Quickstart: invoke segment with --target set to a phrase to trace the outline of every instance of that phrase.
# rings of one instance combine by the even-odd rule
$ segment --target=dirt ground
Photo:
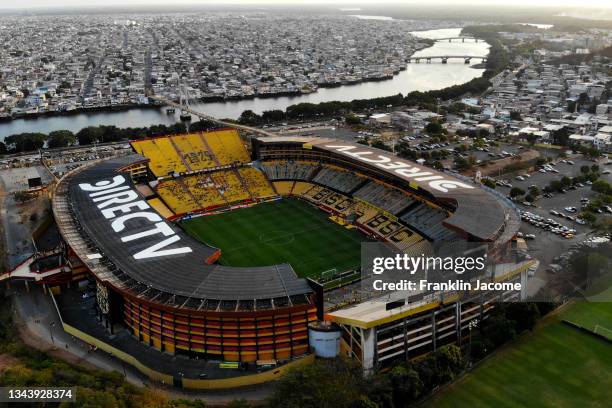
[[[468,171],[461,173],[467,176],[475,176],[476,171],[480,171],[482,176],[495,176],[499,175],[500,171],[504,169],[507,165],[530,161],[535,159],[539,157],[540,153],[535,150],[528,150],[519,154],[519,160],[515,157],[509,157],[493,161],[481,166],[474,167]]]

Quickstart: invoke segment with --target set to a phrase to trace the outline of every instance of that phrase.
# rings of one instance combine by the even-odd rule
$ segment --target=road
[[[55,357],[60,358],[74,364],[78,364],[107,371],[116,371],[125,375],[128,382],[139,387],[155,387],[160,389],[173,399],[198,399],[206,402],[208,406],[215,406],[224,405],[236,399],[243,399],[253,402],[262,402],[270,393],[273,387],[269,384],[255,387],[222,391],[198,391],[186,390],[170,387],[161,387],[157,384],[153,384],[134,368],[118,359],[100,350],[90,351],[89,345],[63,331],[60,318],[50,296],[45,295],[41,287],[36,285],[31,285],[31,291],[27,293],[21,283],[14,283],[9,293],[12,298],[14,313],[14,318],[19,328],[22,339],[28,345],[48,352]]]

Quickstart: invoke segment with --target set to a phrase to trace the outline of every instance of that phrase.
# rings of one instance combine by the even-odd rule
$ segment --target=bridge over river
[[[439,56],[423,56],[413,57],[407,58],[407,63],[416,62],[414,63],[419,63],[424,60],[426,63],[430,63],[435,60],[439,60],[441,63],[446,64],[449,59],[463,59],[466,65],[470,63],[472,59],[480,60],[482,62],[487,62],[487,56],[460,55],[441,55]]]

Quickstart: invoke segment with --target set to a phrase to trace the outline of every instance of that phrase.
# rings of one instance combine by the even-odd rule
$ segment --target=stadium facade
[[[298,277],[290,264],[250,267],[231,267],[218,264],[222,250],[193,239],[172,221],[290,196],[310,202],[336,219],[410,254],[431,253],[436,242],[459,240],[489,243],[493,255],[502,261],[510,251],[520,220],[517,211],[507,200],[459,176],[436,171],[370,147],[341,140],[311,137],[271,137],[250,139],[250,153],[236,131],[226,130],[133,141],[134,155],[96,161],[69,172],[57,184],[53,198],[53,212],[65,245],[63,256],[70,272],[52,282],[56,285],[85,278],[96,281],[96,318],[110,333],[125,328],[142,343],[167,353],[228,361],[287,360],[309,354],[308,326],[325,319],[338,325],[342,354],[358,359],[366,370],[402,358],[413,358],[448,342],[462,342],[471,319],[485,319],[496,298],[466,293],[428,293],[406,304],[395,298],[395,308],[371,299],[330,307],[324,306],[324,285]],[[494,279],[501,281],[525,281],[525,264],[502,264]],[[523,293],[513,291],[500,296],[507,298],[522,297]]]

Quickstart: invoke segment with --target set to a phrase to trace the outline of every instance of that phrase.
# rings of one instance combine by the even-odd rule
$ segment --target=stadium
[[[357,359],[366,370],[400,358],[411,358],[428,352],[447,342],[461,342],[471,319],[485,318],[493,299],[469,294],[424,293],[420,299],[407,304],[398,297],[382,303],[356,297],[355,284],[360,280],[361,242],[383,241],[406,253],[415,255],[430,254],[437,242],[459,241],[488,243],[493,256],[501,260],[514,249],[512,242],[521,221],[515,208],[502,197],[467,179],[418,165],[381,150],[343,140],[313,137],[242,137],[235,129],[220,130],[131,141],[132,154],[91,162],[64,175],[55,187],[52,204],[54,216],[64,244],[61,273],[45,280],[55,294],[76,281],[95,281],[96,320],[109,334],[125,330],[144,347],[187,358],[248,364],[279,364],[311,355],[330,333],[335,352]],[[524,281],[528,263],[503,264],[493,277],[497,281]],[[123,359],[138,367],[136,351]],[[189,386],[187,379],[169,377],[178,385]],[[525,295],[509,290],[503,297],[519,297]]]

